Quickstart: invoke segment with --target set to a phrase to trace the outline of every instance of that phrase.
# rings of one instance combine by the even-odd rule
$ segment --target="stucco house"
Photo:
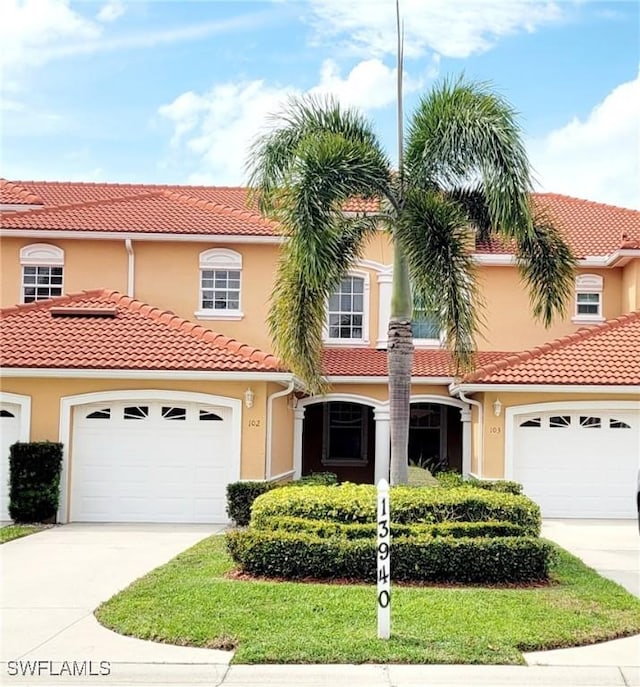
[[[278,228],[247,206],[244,188],[1,180],[1,405],[2,463],[0,519],[6,518],[7,447],[16,440],[57,440],[65,445],[59,521],[224,522],[225,486],[236,479],[282,480],[320,470],[334,471],[343,479],[368,483],[388,473],[390,448],[385,334],[390,310],[392,248],[382,232],[371,241],[363,257],[328,302],[323,372],[332,386],[327,396],[315,397],[273,356],[265,322],[281,243]],[[534,198],[559,224],[579,261],[574,296],[567,317],[546,330],[534,322],[509,246],[470,242],[487,306],[475,372],[462,379],[454,377],[440,334],[427,319],[414,322],[416,350],[412,380],[410,458],[437,460],[467,475],[519,480],[548,517],[632,517],[635,481],[640,453],[640,212],[553,194],[537,194]],[[368,207],[360,201],[346,211],[365,212]]]

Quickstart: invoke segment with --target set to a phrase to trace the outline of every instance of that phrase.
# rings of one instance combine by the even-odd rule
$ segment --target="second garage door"
[[[227,520],[225,509],[226,485],[235,478],[239,457],[232,455],[231,426],[232,412],[230,408],[204,405],[196,403],[126,401],[81,406],[75,409],[71,462],[70,520],[97,522],[223,522]]]
[[[525,492],[540,505],[544,517],[606,518],[626,518],[635,516],[635,498],[636,478],[640,457],[640,413],[633,411],[590,410],[586,411],[557,411],[532,413],[516,416],[513,447],[513,478],[523,484]]]

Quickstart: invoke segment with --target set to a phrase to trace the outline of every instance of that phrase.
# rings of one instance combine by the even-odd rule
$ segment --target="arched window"
[[[573,321],[578,323],[599,322],[604,320],[602,304],[603,288],[603,277],[593,274],[583,274],[576,277],[575,288],[575,312]]]
[[[199,310],[194,314],[201,319],[217,319],[238,320],[244,317],[241,309],[242,255],[233,250],[216,248],[205,251],[200,254],[200,281]]]
[[[63,289],[64,251],[56,246],[48,244],[41,243],[24,246],[20,251],[20,258],[22,269],[22,280],[21,291],[23,304],[62,295]]]

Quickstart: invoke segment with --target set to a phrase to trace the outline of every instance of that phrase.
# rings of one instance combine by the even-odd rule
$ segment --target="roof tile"
[[[52,214],[37,214],[48,210],[39,210],[16,213],[2,213],[2,225],[7,228],[145,232],[149,233],[271,235],[277,233],[276,225],[262,218],[255,204],[248,201],[248,189],[241,187],[194,186],[136,184],[0,180],[0,197],[5,203],[27,204],[43,204],[51,209]],[[621,248],[634,249],[640,247],[640,212],[553,193],[535,193],[533,197],[536,208],[550,215],[560,228],[577,257],[608,255]],[[477,253],[512,254],[513,246],[493,239],[477,245]],[[346,210],[358,212],[377,210],[378,200],[355,198],[346,205]]]
[[[94,290],[3,309],[0,313],[0,333],[2,338],[1,365],[5,367],[95,369],[238,371],[265,372],[284,370],[275,357],[256,348],[198,326],[171,313],[154,308],[115,291]],[[52,316],[51,309],[62,307],[85,308],[88,315]],[[90,310],[106,306],[116,309],[114,318],[90,316]]]
[[[509,355],[485,365],[463,379],[463,383],[500,384],[516,384],[520,383],[535,384],[592,385],[640,385],[640,311],[636,311],[593,327],[581,329],[574,333],[514,356]]]
[[[388,376],[387,359],[387,351],[370,348],[326,348],[323,354],[323,371],[325,375],[333,377],[348,376],[359,376],[384,377]],[[451,356],[447,351],[435,349],[415,349],[411,376],[418,377],[454,377],[454,372],[451,363]],[[506,352],[477,352],[477,364],[484,365],[494,359],[500,359],[506,355]]]

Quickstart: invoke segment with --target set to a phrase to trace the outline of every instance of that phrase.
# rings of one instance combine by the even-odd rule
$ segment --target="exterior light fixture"
[[[494,415],[498,418],[501,414],[502,408],[502,404],[499,399],[496,399],[493,404]]]
[[[244,394],[244,399],[246,408],[251,408],[253,407],[255,395],[251,388],[247,388],[247,389]]]

